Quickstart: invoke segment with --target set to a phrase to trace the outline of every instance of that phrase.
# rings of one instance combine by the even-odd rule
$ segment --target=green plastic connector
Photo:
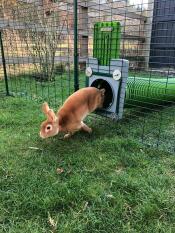
[[[110,60],[113,59],[117,59],[119,58],[120,50],[121,27],[121,26],[119,22],[96,22],[94,26],[94,33],[93,52],[93,57],[98,59],[99,63],[99,65],[103,65],[106,66],[110,65]]]

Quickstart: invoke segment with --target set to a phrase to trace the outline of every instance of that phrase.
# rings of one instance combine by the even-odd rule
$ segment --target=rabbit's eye
[[[47,125],[46,129],[46,133],[47,132],[52,130],[52,125]]]

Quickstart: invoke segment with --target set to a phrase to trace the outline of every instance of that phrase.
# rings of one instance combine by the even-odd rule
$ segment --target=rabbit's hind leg
[[[81,129],[86,132],[91,133],[92,133],[92,129],[87,126],[84,122],[81,122]]]

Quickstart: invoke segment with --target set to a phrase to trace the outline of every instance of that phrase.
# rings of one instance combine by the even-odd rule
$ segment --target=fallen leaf
[[[88,205],[88,201],[87,203],[86,201],[82,211],[85,211]]]
[[[57,228],[57,223],[50,215],[50,213],[48,213],[48,222],[51,227],[55,229]]]
[[[35,147],[29,147],[29,149],[36,150],[42,150],[42,149]]]
[[[65,171],[64,170],[63,168],[57,168],[56,172],[58,173],[56,174],[61,174]]]
[[[114,198],[115,197],[111,194],[107,194],[106,197],[110,198]]]

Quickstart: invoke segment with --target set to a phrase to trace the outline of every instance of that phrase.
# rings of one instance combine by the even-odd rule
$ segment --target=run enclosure
[[[40,102],[47,101],[56,108],[63,103],[66,98],[75,90],[86,85],[85,69],[87,57],[93,57],[94,24],[98,22],[119,22],[121,26],[120,48],[119,55],[121,59],[127,59],[129,62],[129,75],[126,93],[124,112],[124,117],[122,121],[118,123],[118,133],[124,136],[130,136],[138,138],[141,142],[174,152],[175,150],[175,109],[174,105],[175,101],[175,45],[174,36],[175,32],[174,13],[175,4],[173,0],[140,0],[136,1],[128,0],[113,1],[109,0],[75,1],[68,0],[63,1],[43,0],[10,0],[1,3],[0,19],[1,37],[1,57],[0,61],[1,69],[0,93],[15,96],[34,99]],[[100,117],[95,114],[96,120]],[[99,123],[104,121],[100,118]],[[107,120],[104,124],[108,124]]]

